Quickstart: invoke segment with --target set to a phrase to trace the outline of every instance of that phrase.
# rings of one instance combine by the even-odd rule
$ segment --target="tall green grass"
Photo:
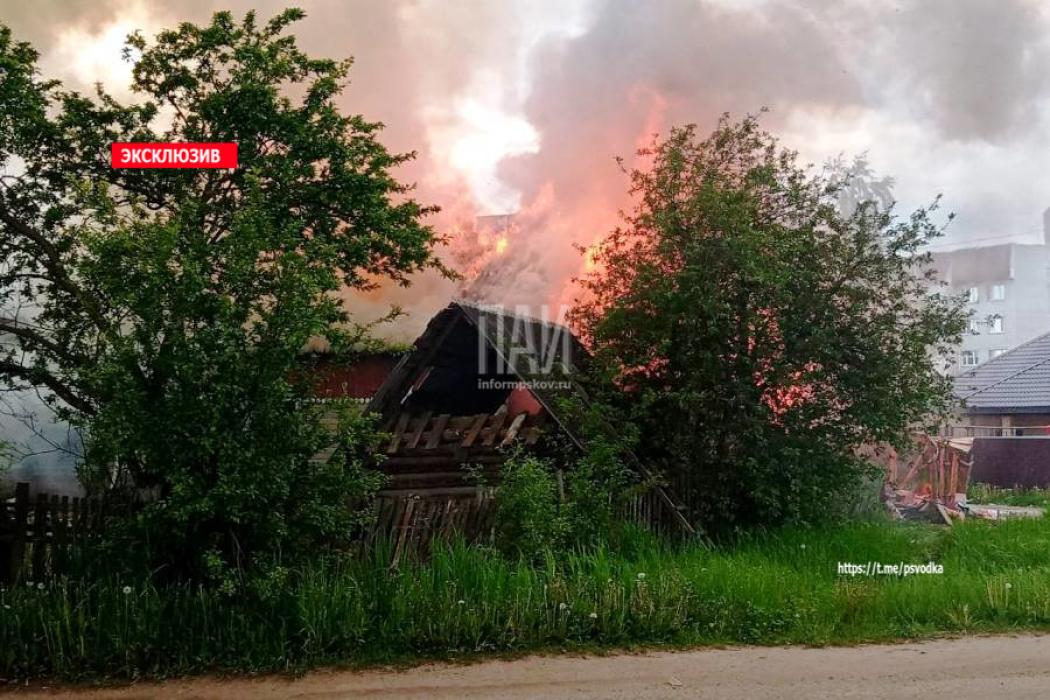
[[[977,503],[1031,507],[1050,507],[1050,489],[1042,488],[1002,488],[983,483],[975,482],[968,485],[967,499],[972,502]]]
[[[300,571],[284,590],[268,598],[245,600],[187,585],[160,589],[134,581],[64,582],[42,586],[24,584],[0,593],[0,677],[57,676],[66,678],[164,676],[218,670],[255,671],[297,669],[320,664],[358,664],[537,649],[745,643],[845,643],[926,636],[939,633],[1050,628],[1050,519],[963,523],[952,529],[882,523],[860,523],[822,530],[793,530],[757,536],[717,549],[674,547],[640,534],[610,549],[549,556],[542,563],[509,562],[492,552],[460,545],[436,550],[428,561],[388,569],[388,552]],[[932,560],[944,566],[944,574],[899,578],[838,575],[837,562],[923,563]]]

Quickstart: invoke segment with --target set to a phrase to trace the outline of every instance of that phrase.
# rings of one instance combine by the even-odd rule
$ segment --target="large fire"
[[[489,303],[570,306],[582,291],[573,280],[599,272],[601,240],[621,221],[621,214],[629,204],[629,180],[622,170],[645,166],[647,156],[642,152],[666,126],[669,101],[654,87],[639,84],[630,88],[623,119],[611,121],[596,130],[592,140],[582,139],[574,151],[564,154],[559,163],[547,163],[542,159],[532,161],[510,154],[503,160],[513,179],[523,178],[522,206],[514,213],[478,217],[472,222],[461,222],[452,229],[449,246],[453,264],[463,277],[461,293],[466,298]],[[626,156],[617,164],[617,155]]]

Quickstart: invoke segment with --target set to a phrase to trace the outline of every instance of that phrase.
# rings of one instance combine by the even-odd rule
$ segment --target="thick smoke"
[[[597,7],[592,28],[579,38],[548,43],[535,56],[533,92],[526,104],[526,115],[542,136],[540,152],[508,161],[502,174],[523,192],[527,205],[522,224],[535,233],[556,286],[546,292],[545,302],[571,299],[565,282],[580,269],[583,258],[566,254],[572,244],[588,247],[616,224],[618,211],[627,206],[627,181],[614,159],[622,155],[630,166],[634,151],[674,124],[698,122],[705,129],[712,126],[723,111],[739,115],[765,107],[773,109],[773,119],[800,104],[836,108],[856,103],[861,98],[857,83],[841,70],[842,58],[816,18],[793,6],[763,6],[763,12],[731,11],[714,4],[675,0],[658,4],[627,4],[608,0]],[[536,290],[528,289],[521,294],[535,299]]]
[[[1037,3],[1024,0],[926,0],[911,4],[906,10],[897,14],[888,29],[889,47],[897,57],[895,74],[900,86],[908,90],[923,113],[931,119],[941,133],[951,139],[1008,140],[1036,120],[1048,81],[1047,68],[1050,63],[1050,42]]]

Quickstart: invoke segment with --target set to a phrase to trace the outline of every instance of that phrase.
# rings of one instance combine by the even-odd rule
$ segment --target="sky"
[[[1050,71],[1050,5],[1033,0],[812,1],[756,0],[660,0],[640,4],[613,0],[299,0],[308,17],[294,29],[304,46],[316,54],[356,58],[344,106],[388,125],[384,139],[393,149],[418,151],[421,157],[403,174],[448,211],[485,214],[544,207],[554,211],[541,224],[584,245],[602,232],[576,230],[609,223],[582,210],[623,206],[626,183],[613,158],[630,155],[639,143],[675,124],[694,123],[708,129],[723,111],[738,116],[768,107],[765,124],[810,162],[865,153],[875,172],[895,179],[894,193],[905,211],[943,195],[945,210],[958,214],[945,244],[1034,239],[1041,235],[1041,213],[1050,203]],[[203,22],[217,8],[271,15],[288,2],[113,0],[42,0],[8,5],[0,18],[43,52],[42,70],[84,90],[100,79],[112,93],[124,94],[130,67],[119,58],[123,36],[135,28],[150,33],[179,21]],[[545,242],[555,234],[527,233]]]
[[[501,283],[478,291],[481,299],[509,303],[570,300],[572,279],[587,263],[573,246],[591,246],[616,224],[618,211],[628,206],[627,181],[615,158],[622,155],[630,167],[635,150],[674,125],[696,123],[703,133],[726,111],[737,118],[767,108],[762,123],[811,164],[864,154],[874,173],[892,178],[900,212],[906,213],[943,195],[941,212],[957,214],[940,246],[1038,241],[1042,235],[1042,213],[1050,202],[1050,4],[1034,0],[655,0],[641,4],[618,0],[299,0],[308,17],[293,28],[302,46],[315,55],[356,59],[342,107],[387,125],[381,138],[391,150],[419,154],[398,176],[417,185],[416,198],[444,209],[431,223],[453,241],[441,254],[460,269],[493,271]],[[135,0],[1,0],[0,20],[41,52],[41,71],[75,89],[90,91],[97,80],[120,99],[134,99],[127,89],[131,66],[120,58],[124,36],[137,29],[148,35],[181,21],[204,22],[219,8],[270,16],[286,6],[287,1]],[[391,301],[405,305],[411,317],[396,330],[409,340],[434,311],[463,289],[429,274],[408,290],[385,289],[352,299],[361,317],[379,316]],[[475,216],[519,212],[511,229],[475,225]]]

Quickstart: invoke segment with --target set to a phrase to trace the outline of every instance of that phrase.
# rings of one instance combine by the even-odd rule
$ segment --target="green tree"
[[[617,384],[640,429],[643,454],[657,457],[701,524],[714,534],[755,525],[812,521],[836,510],[866,471],[854,449],[867,441],[901,441],[906,431],[948,408],[949,381],[935,370],[935,362],[960,339],[965,317],[957,300],[929,292],[933,283],[923,246],[941,233],[925,208],[902,220],[870,199],[844,213],[838,205],[844,181],[810,173],[751,117],[734,124],[725,117],[710,137],[698,140],[693,126],[673,130],[667,139],[642,152],[652,165],[630,172],[635,207],[595,254],[596,272],[581,281],[585,293],[572,318],[595,352],[595,366]]]
[[[0,159],[4,174],[0,188],[0,331],[13,341],[0,347],[0,376],[10,386],[42,386],[60,415],[86,431],[85,477],[96,485],[130,484],[147,501],[129,527],[151,563],[182,573],[251,569],[249,565],[344,539],[349,533],[348,498],[365,496],[356,450],[368,447],[367,431],[355,422],[347,459],[320,466],[309,460],[326,439],[294,369],[301,349],[311,337],[324,336],[338,349],[361,336],[336,291],[366,288],[382,277],[405,283],[410,274],[434,265],[435,233],[422,221],[433,209],[419,205],[391,171],[414,154],[390,154],[377,138],[382,125],[342,112],[336,103],[346,84],[350,61],[315,59],[301,51],[287,28],[305,15],[292,8],[261,24],[252,12],[239,22],[223,11],[204,27],[186,23],[149,41],[138,35],[129,36],[125,57],[133,62],[134,104],[120,104],[100,89],[91,99],[38,76],[35,50],[0,26]],[[109,162],[110,143],[117,141],[236,142],[240,150],[236,170],[112,169]]]

